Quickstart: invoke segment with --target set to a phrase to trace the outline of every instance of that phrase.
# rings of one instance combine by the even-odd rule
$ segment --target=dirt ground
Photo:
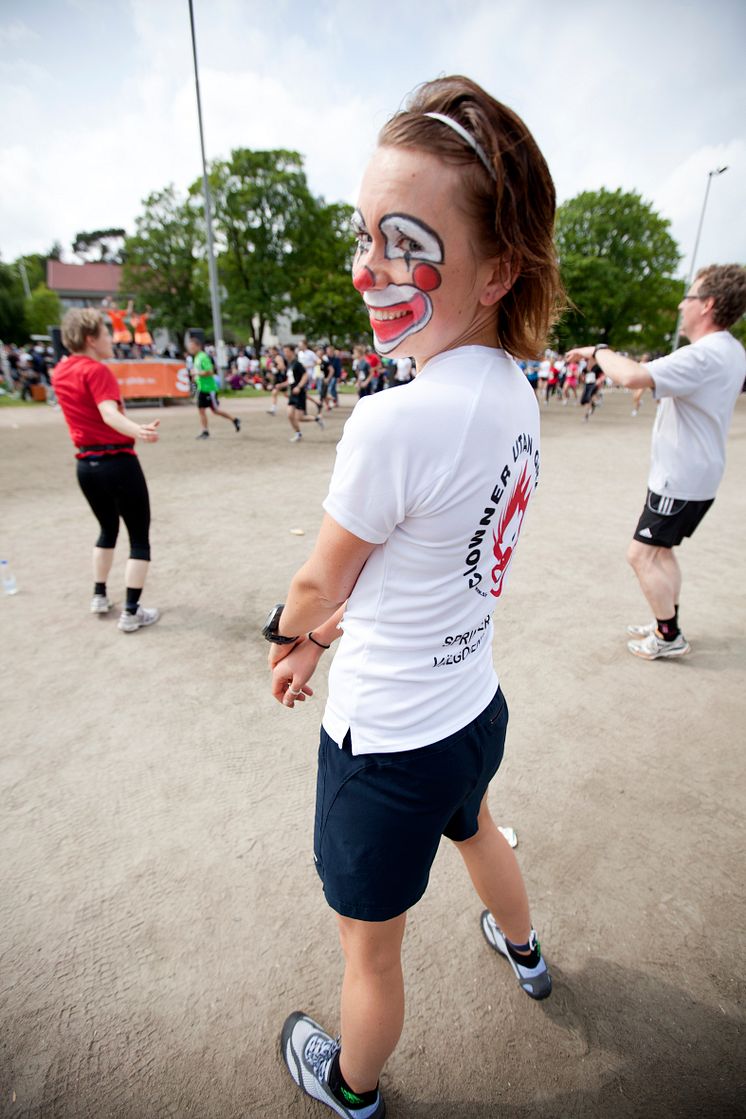
[[[124,636],[110,617],[88,615],[94,521],[76,485],[71,447],[60,415],[46,406],[0,409],[1,551],[13,562],[20,593],[0,600],[2,735],[0,750],[0,1113],[3,1117],[269,1119],[330,1114],[298,1093],[278,1057],[277,1034],[288,1011],[304,1008],[335,1030],[342,957],[312,862],[314,767],[324,679],[314,700],[289,712],[270,698],[260,625],[312,545],[339,435],[351,398],[322,432],[309,423],[302,446],[289,445],[286,417],[269,418],[264,399],[227,402],[245,420],[241,434],[214,417],[210,442],[196,443],[196,413],[189,405],[137,413],[162,420],[162,441],[140,449],[153,507],[153,565],[143,601],[164,611],[155,629]],[[730,1116],[745,1113],[743,907],[743,765],[746,647],[746,396],[740,399],[729,442],[729,463],[718,499],[696,536],[680,549],[685,582],[680,616],[693,653],[680,661],[645,663],[627,654],[625,624],[649,619],[624,553],[644,497],[653,403],[633,419],[628,394],[616,392],[587,425],[573,406],[544,408],[541,482],[495,622],[495,658],[512,714],[505,761],[490,794],[495,816],[516,829],[533,912],[556,987],[549,1001],[533,1004],[482,940],[479,909],[456,852],[444,841],[426,897],[411,913],[404,952],[409,1004],[403,1037],[381,1080],[391,1119]],[[110,586],[121,603],[125,540],[121,540]]]

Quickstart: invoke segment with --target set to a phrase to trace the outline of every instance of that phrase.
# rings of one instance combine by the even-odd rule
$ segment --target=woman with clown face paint
[[[295,1083],[338,1115],[380,1119],[386,1113],[378,1078],[401,1033],[405,1001],[400,955],[408,910],[421,898],[442,836],[456,844],[483,904],[480,926],[490,948],[503,957],[526,995],[539,1000],[551,992],[551,979],[532,925],[525,888],[515,856],[492,821],[487,789],[502,760],[508,714],[492,657],[492,615],[501,598],[539,472],[539,414],[535,396],[514,360],[540,354],[561,296],[552,238],[556,194],[545,161],[522,120],[468,79],[453,76],[423,85],[385,127],[364,176],[353,223],[358,243],[351,279],[367,308],[378,354],[394,358],[414,357],[418,375],[398,391],[362,398],[345,426],[315,548],[266,622],[273,696],[288,709],[314,694],[308,682],[325,650],[342,635],[331,669],[319,751],[314,857],[327,902],[335,912],[345,961],[339,1041],[305,1013],[292,1013],[282,1029],[282,1054]]]

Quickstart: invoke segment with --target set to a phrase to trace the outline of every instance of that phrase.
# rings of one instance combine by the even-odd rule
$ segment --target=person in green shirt
[[[202,430],[197,439],[205,439],[209,438],[207,414],[208,409],[233,423],[236,431],[240,431],[241,423],[239,419],[220,409],[219,404],[213,363],[209,355],[205,352],[202,342],[194,336],[190,336],[187,343],[189,351],[193,357],[193,370],[197,382],[198,398],[197,402]]]

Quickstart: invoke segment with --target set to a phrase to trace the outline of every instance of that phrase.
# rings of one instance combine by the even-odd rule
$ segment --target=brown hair
[[[711,265],[699,270],[696,275],[696,279],[701,281],[699,295],[714,298],[713,322],[726,330],[736,323],[746,311],[746,269],[737,263],[728,265]]]
[[[477,84],[463,76],[451,76],[423,84],[411,95],[404,109],[395,114],[379,133],[379,145],[422,149],[463,168],[463,207],[480,236],[474,240],[481,257],[502,257],[508,262],[514,283],[496,306],[498,336],[501,346],[515,357],[535,358],[545,346],[547,335],[564,301],[553,237],[556,200],[554,185],[545,160],[528,128],[512,110],[492,98]],[[447,125],[424,115],[434,111],[452,118],[466,129],[485,152],[495,174],[494,180],[472,147]]]
[[[61,328],[63,345],[72,353],[83,353],[88,339],[98,337],[101,330],[105,328],[102,315],[98,310],[90,308],[73,308],[66,313],[62,321]]]

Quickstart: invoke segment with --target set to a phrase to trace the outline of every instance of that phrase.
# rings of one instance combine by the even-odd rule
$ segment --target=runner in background
[[[130,552],[125,571],[125,602],[118,624],[119,631],[130,633],[153,624],[159,619],[159,610],[140,605],[151,556],[149,536],[150,508],[147,485],[134,447],[137,438],[149,443],[158,441],[158,420],[140,425],[126,416],[118,382],[105,362],[113,357],[113,342],[100,313],[91,309],[74,309],[67,312],[62,323],[62,342],[71,353],[54,369],[53,380],[58,400],[76,450],[78,483],[101,528],[93,553],[94,588],[90,606],[91,614],[106,615],[114,605],[108,595],[107,582],[113,561],[121,519],[125,522],[130,542]]]
[[[204,440],[210,437],[207,415],[208,411],[231,422],[238,433],[241,428],[241,420],[220,409],[215,378],[213,361],[206,352],[200,339],[190,335],[188,342],[188,348],[193,358],[193,370],[197,383],[197,402],[202,430],[197,439]]]

